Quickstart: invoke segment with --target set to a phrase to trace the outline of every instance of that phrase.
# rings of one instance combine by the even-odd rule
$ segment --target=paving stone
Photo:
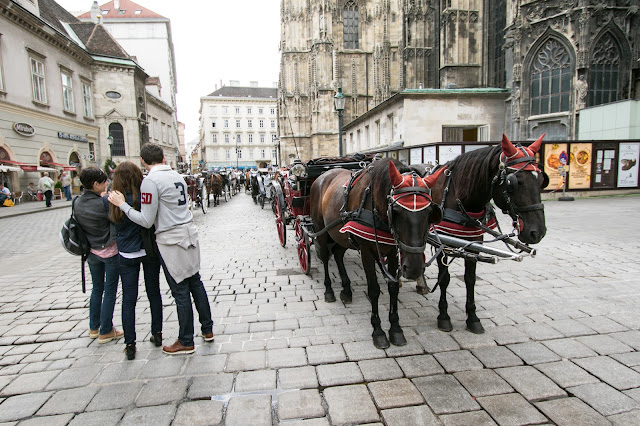
[[[183,377],[176,377],[178,378],[160,379],[156,379],[148,380],[142,389],[136,400],[137,407],[148,406],[161,405],[178,402],[184,398],[188,385],[188,379]]]
[[[293,426],[330,426],[329,420],[325,417],[319,418],[300,420],[290,420],[285,422],[281,422],[280,425]]]
[[[386,353],[382,350],[375,348],[371,340],[366,340],[368,341],[363,341],[344,343],[343,347],[347,355],[347,359],[350,361],[358,361],[368,359],[386,358]]]
[[[573,319],[565,319],[551,322],[550,325],[555,329],[559,331],[565,337],[573,337],[587,335],[592,335],[597,334],[594,330],[579,322]]]
[[[416,340],[415,336],[409,336],[409,330],[405,331],[405,336],[407,340],[407,344],[403,346],[392,345],[388,348],[385,351],[388,357],[398,357],[416,355],[420,355],[425,353],[425,351],[421,344]]]
[[[528,341],[529,337],[514,326],[502,326],[498,327],[490,327],[486,329],[487,332],[495,342],[499,345],[504,345],[518,343],[523,343]]]
[[[149,360],[143,368],[139,375],[139,379],[146,379],[170,377],[179,375],[185,363],[186,357],[174,356],[172,357],[167,357],[153,360]]]
[[[108,385],[103,387],[92,400],[90,404],[87,406],[86,411],[97,411],[114,409],[125,408],[133,404],[143,385],[143,382],[131,382],[127,383],[121,383]]]
[[[636,425],[640,424],[640,410],[635,410],[633,411],[616,415],[609,416],[608,419],[614,426],[619,426]]]
[[[389,380],[403,377],[403,373],[394,358],[385,358],[383,359],[367,360],[359,361],[358,365],[364,377],[364,380],[368,382],[384,380]]]
[[[216,425],[221,423],[223,418],[223,413],[224,403],[221,401],[202,400],[198,401],[192,401],[183,403],[178,407],[172,426],[201,426]]]
[[[62,371],[55,379],[51,381],[47,387],[47,390],[53,390],[69,388],[82,387],[89,385],[101,371],[103,367],[102,365],[95,365],[97,366],[92,366],[66,369]]]
[[[224,371],[224,370],[228,355],[224,354],[218,355],[194,356],[188,359],[186,367],[182,373],[182,375],[188,376],[218,373]]]
[[[485,411],[475,411],[463,413],[440,416],[440,419],[445,426],[467,426],[471,425],[476,426],[495,426],[496,424]]]
[[[244,392],[265,390],[274,389],[276,388],[276,370],[257,370],[259,371],[240,372],[236,378],[234,392]]]
[[[127,411],[120,423],[123,426],[156,426],[171,425],[176,408],[174,405],[161,405],[163,406],[145,407],[140,407]]]
[[[625,344],[616,339],[607,335],[597,335],[593,336],[585,336],[576,338],[576,340],[582,343],[601,355],[607,355],[631,352],[633,349]]]
[[[368,384],[368,388],[373,396],[374,401],[379,409],[386,409],[423,404],[424,400],[420,393],[411,381],[405,378],[385,381],[378,381]]]
[[[469,350],[460,350],[458,351],[451,351],[438,353],[434,354],[435,359],[442,365],[446,372],[451,373],[459,371],[475,370],[479,370],[483,368],[482,363],[475,358]]]
[[[225,426],[244,426],[248,425],[257,426],[272,426],[271,401],[271,396],[267,395],[257,395],[255,396],[239,396],[231,398],[226,411],[225,422]]]
[[[461,331],[455,331],[451,333],[451,337],[458,343],[461,349],[471,349],[475,348],[492,346],[496,346],[496,343],[491,335],[487,333],[479,334],[472,333],[466,330]]]
[[[622,392],[626,395],[638,401],[640,401],[640,388],[636,388],[634,389],[629,390]]]
[[[640,366],[640,352],[630,352],[632,353],[614,354],[610,355],[610,357],[623,364],[629,367],[633,367]]]
[[[278,398],[278,419],[285,420],[303,418],[313,418],[322,417],[326,414],[322,404],[322,400],[319,392],[316,388],[309,390],[297,390],[280,394]]]
[[[209,398],[216,395],[223,395],[231,392],[233,383],[233,374],[223,373],[216,374],[205,376],[198,376],[193,378],[188,390],[187,397],[190,399],[194,399]]]
[[[359,383],[363,382],[364,380],[363,376],[358,366],[355,362],[347,362],[345,363],[320,365],[316,367],[318,382],[321,386],[332,386]]]
[[[69,424],[69,426],[105,426],[118,425],[124,414],[124,410],[108,410],[106,411],[97,411],[77,414]]]
[[[597,317],[592,317],[580,318],[576,320],[580,322],[599,333],[606,334],[616,332],[627,331],[628,328],[618,323],[611,319],[604,316],[595,316]]]
[[[472,354],[487,368],[498,368],[503,367],[518,366],[523,364],[522,359],[517,356],[507,348],[502,346],[497,346],[495,347],[486,347],[473,349]]]
[[[100,388],[91,386],[82,388],[68,389],[55,392],[52,396],[40,409],[37,413],[38,416],[47,416],[70,413],[78,413],[83,412]]]
[[[388,409],[381,412],[384,421],[387,426],[438,426],[441,424],[437,417],[432,413],[428,406],[424,405],[417,406],[414,406]]]
[[[625,332],[611,333],[610,336],[624,343],[633,348],[637,351],[640,351],[640,330],[631,330]]]
[[[307,365],[307,356],[304,348],[286,348],[282,349],[275,349],[267,351],[267,367],[275,369],[282,368],[303,366]]]
[[[569,359],[587,357],[596,356],[597,354],[592,350],[574,338],[568,338],[564,339],[557,339],[544,341],[540,342],[563,359]]]
[[[515,327],[519,329],[522,333],[526,335],[530,338],[535,341],[539,341],[552,339],[556,339],[565,337],[563,334],[546,323],[526,323],[522,324],[517,324]]]
[[[538,342],[527,342],[518,344],[508,345],[506,346],[526,363],[526,364],[531,365],[548,362],[561,361],[560,357],[545,346]]]
[[[597,378],[588,373],[584,370],[573,363],[569,361],[561,361],[559,362],[540,364],[536,365],[535,367],[561,387],[564,388],[586,384],[600,382]]]
[[[617,389],[622,390],[640,387],[640,373],[629,368],[609,357],[603,356],[598,357],[584,358],[574,360],[575,363],[595,376]]]
[[[0,405],[0,422],[9,422],[24,419],[30,417],[36,413],[40,408],[51,396],[52,392],[43,392],[39,393],[32,393],[8,397]]]
[[[60,415],[49,416],[41,417],[34,417],[30,419],[24,420],[20,422],[20,425],[31,426],[66,426],[69,422],[74,416],[74,414],[62,414]]]
[[[278,376],[279,388],[288,389],[297,389],[314,388],[318,387],[318,381],[315,368],[311,366],[304,366],[306,367],[286,368],[278,370]]]
[[[346,354],[341,344],[330,344],[326,345],[320,345],[310,346],[306,348],[309,364],[314,365],[332,363],[339,362],[343,362],[347,360]]]
[[[435,359],[432,355],[417,355],[415,356],[402,357],[396,359],[397,362],[407,378],[419,377],[429,375],[445,373],[442,367]]]
[[[237,371],[258,370],[266,368],[266,351],[252,351],[250,352],[234,352],[229,354],[225,371],[230,372]]]
[[[556,400],[539,402],[535,404],[542,412],[558,426],[589,425],[597,426],[600,425],[605,426],[611,424],[608,420],[578,398],[565,398]]]
[[[424,348],[430,354],[447,351],[452,351],[459,350],[460,346],[458,344],[449,334],[439,331],[416,335],[416,339]]]
[[[105,384],[118,382],[131,381],[136,379],[147,362],[146,360],[134,360],[136,361],[123,362],[107,365],[102,371],[99,376],[95,379],[95,383]]]
[[[333,425],[340,425],[364,423],[376,422],[380,421],[379,415],[373,402],[365,385],[347,385],[349,386],[330,387],[325,389],[323,393],[328,406],[329,414]]]
[[[8,385],[0,391],[0,396],[7,396],[37,392],[43,391],[46,387],[61,371],[45,371],[41,372],[28,374],[21,374],[17,377]]]
[[[466,411],[476,410],[480,408],[473,398],[452,375],[435,375],[433,376],[413,378],[412,380],[415,385],[422,394],[430,408],[437,414],[448,414]]]
[[[492,370],[482,370],[478,371],[467,371],[455,373],[454,376],[469,392],[474,397],[486,396],[513,392],[513,388]]]
[[[523,366],[519,367],[509,367],[497,369],[494,371],[504,379],[517,391],[525,398],[530,401],[545,399],[549,398],[566,396],[566,393],[552,381],[533,367],[529,366]]]
[[[546,417],[542,414],[519,394],[509,394],[480,397],[477,400],[485,411],[501,426],[510,426],[530,424],[538,424],[547,422]]]
[[[640,402],[633,399],[623,393],[604,383],[597,383],[593,384],[589,384],[568,388],[567,391],[574,396],[579,398],[604,416],[608,416],[636,409],[640,409]]]

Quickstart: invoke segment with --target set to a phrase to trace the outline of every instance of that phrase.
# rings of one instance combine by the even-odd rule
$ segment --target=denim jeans
[[[89,325],[91,330],[99,329],[100,334],[106,334],[112,331],[113,325],[113,312],[114,312],[118,281],[118,255],[105,259],[90,253],[87,260],[92,278],[92,289],[90,298],[89,313]]]
[[[71,201],[72,198],[71,193],[71,186],[64,186],[63,189],[65,197],[67,201]]]
[[[200,277],[199,272],[177,284],[167,269],[164,260],[161,260],[166,279],[170,287],[172,295],[176,303],[179,325],[179,332],[178,339],[183,346],[194,346],[194,321],[191,296],[193,296],[193,301],[198,312],[202,333],[207,334],[212,332],[213,324],[210,307],[206,291]]]
[[[147,256],[131,259],[123,257],[119,255],[119,270],[122,287],[122,322],[124,333],[125,344],[136,343],[135,320],[135,309],[138,296],[138,286],[140,267],[142,263],[144,276],[146,293],[150,304],[151,316],[151,331],[153,334],[162,332],[162,302],[159,277],[160,269],[160,262],[158,258],[154,258]]]

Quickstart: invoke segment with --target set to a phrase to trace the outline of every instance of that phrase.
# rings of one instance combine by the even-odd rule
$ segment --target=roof
[[[77,22],[68,24],[85,46],[88,53],[123,58],[129,58],[128,54],[107,31],[102,24],[96,24],[92,22]]]
[[[129,19],[158,18],[162,18],[167,19],[167,18],[129,0],[120,0],[119,10],[114,10],[114,1],[110,1],[99,6],[101,13],[102,19]],[[80,19],[87,19],[91,18],[91,12],[89,11],[79,16]],[[103,12],[108,10],[108,13]]]
[[[277,88],[255,87],[224,86],[219,89],[209,94],[208,97],[235,97],[258,98],[272,98],[276,99],[277,95]]]
[[[54,1],[52,0],[39,0],[40,17],[49,24],[64,34],[67,34],[61,22],[70,23],[78,22],[78,19]]]

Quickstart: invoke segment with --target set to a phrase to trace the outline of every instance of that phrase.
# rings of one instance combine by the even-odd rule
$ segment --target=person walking
[[[103,344],[122,337],[124,333],[113,326],[113,314],[115,306],[118,280],[118,250],[115,238],[115,227],[108,219],[109,206],[105,194],[107,182],[107,176],[102,170],[95,167],[88,167],[81,172],[80,179],[84,188],[83,193],[73,201],[74,216],[84,232],[90,245],[91,249],[87,259],[92,279],[92,288],[89,307],[89,337],[98,339],[99,343]]]
[[[63,171],[61,177],[61,181],[63,188],[64,194],[67,201],[71,201],[72,199],[71,192],[71,188],[72,180],[70,174],[65,171]]]
[[[138,286],[140,266],[143,266],[146,293],[150,304],[151,318],[151,342],[160,347],[162,343],[162,302],[159,277],[160,269],[160,261],[154,249],[144,247],[141,231],[141,226],[133,222],[125,215],[123,211],[114,205],[110,203],[110,218],[115,223],[116,239],[119,255],[118,261],[120,278],[122,286],[122,323],[124,334],[125,352],[128,360],[135,360],[136,346],[135,311],[138,294]],[[139,212],[141,204],[140,188],[143,178],[142,172],[137,165],[129,161],[125,161],[116,167],[111,185],[112,190],[116,190],[125,195],[126,202]]]
[[[155,225],[157,242],[162,266],[176,304],[179,324],[179,337],[172,345],[163,347],[163,352],[170,355],[195,353],[194,336],[194,320],[191,297],[198,312],[202,335],[206,342],[214,341],[213,326],[209,301],[199,273],[200,265],[200,252],[198,232],[188,207],[187,186],[182,176],[166,165],[162,148],[158,144],[148,143],[141,148],[141,160],[143,165],[149,172],[141,186],[141,196],[142,204],[139,212],[126,203],[124,194],[116,190],[112,191],[109,196],[109,201],[120,209],[134,222],[146,228]]]
[[[51,201],[53,194],[53,190],[54,184],[53,180],[49,177],[49,173],[44,171],[43,175],[38,182],[38,189],[44,193],[46,203],[46,207],[51,207]]]

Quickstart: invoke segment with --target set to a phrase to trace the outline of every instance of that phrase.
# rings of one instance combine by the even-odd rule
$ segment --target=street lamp
[[[238,140],[236,136],[236,170],[238,170],[239,164],[239,155]]]
[[[338,114],[339,122],[339,156],[341,157],[343,156],[342,137],[342,119],[343,113],[345,106],[346,99],[342,92],[342,88],[338,86],[338,93],[334,97],[334,107]]]
[[[110,133],[108,137],[107,137],[109,148],[110,153],[109,158],[111,159],[113,155],[112,154],[112,147],[114,139],[112,135]]]
[[[280,166],[280,139],[276,138],[274,142],[276,150],[276,166]]]

